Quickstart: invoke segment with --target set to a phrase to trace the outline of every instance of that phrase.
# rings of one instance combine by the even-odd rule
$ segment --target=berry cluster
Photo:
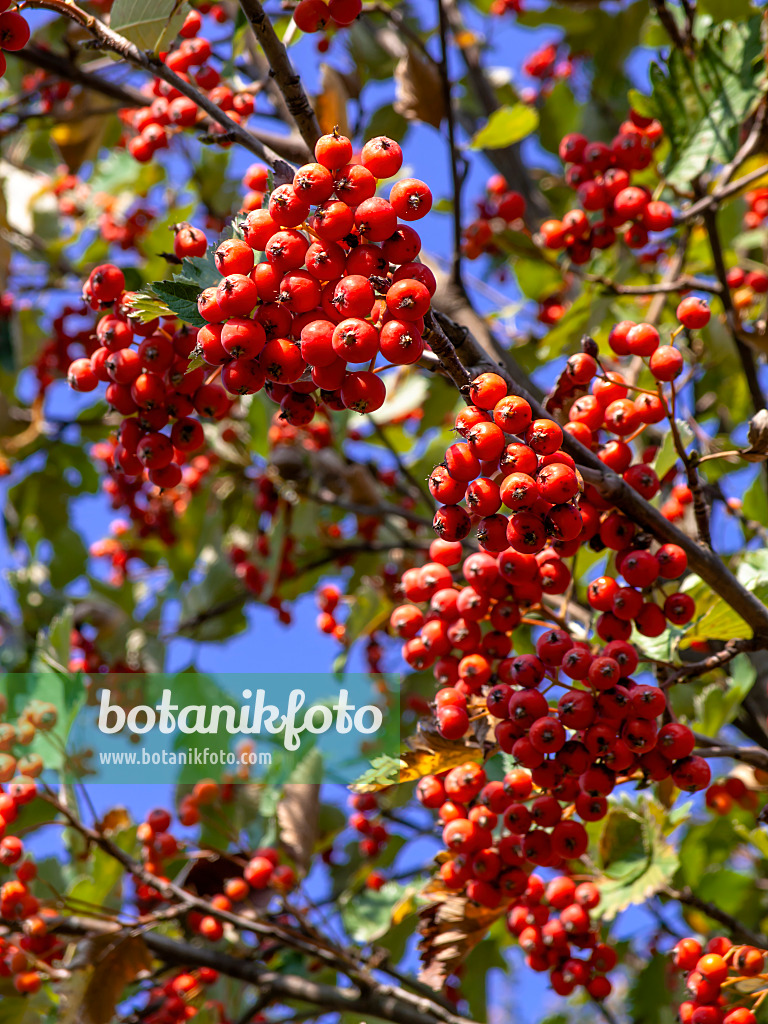
[[[423,351],[423,320],[436,285],[432,273],[416,260],[422,243],[413,228],[397,221],[421,218],[431,206],[431,195],[425,183],[407,178],[392,186],[389,201],[375,197],[377,178],[394,175],[403,161],[399,146],[385,137],[369,141],[362,151],[360,164],[351,163],[352,143],[340,135],[328,135],[317,142],[317,163],[298,169],[293,184],[274,189],[267,209],[253,210],[246,219],[243,238],[222,242],[214,256],[223,281],[201,293],[198,306],[207,324],[199,330],[156,319],[144,324],[133,314],[131,293],[125,293],[123,272],[109,264],[94,269],[83,291],[92,308],[108,310],[84,345],[87,355],[71,362],[67,376],[73,389],[89,392],[105,381],[107,401],[125,417],[112,453],[103,453],[116,473],[115,487],[142,490],[144,480],[161,489],[174,489],[184,482],[181,466],[204,442],[201,418],[221,420],[230,410],[233,395],[253,394],[262,388],[280,405],[282,418],[296,427],[310,424],[317,408],[314,391],[329,409],[351,408],[363,413],[381,407],[387,391],[374,366],[380,354],[397,366],[417,361]],[[176,233],[175,252],[186,257],[205,251],[204,234],[185,224]],[[305,222],[318,240],[313,243],[297,228]],[[189,369],[192,351],[200,355],[203,365]],[[265,251],[266,259],[256,263],[254,253]],[[174,419],[170,435],[162,431]]]
[[[561,159],[569,165],[565,181],[576,192],[581,208],[570,209],[561,220],[549,219],[540,226],[540,236],[545,247],[556,250],[565,249],[573,264],[587,263],[595,250],[608,249],[616,241],[618,229],[625,228],[622,238],[630,249],[641,249],[649,243],[649,232],[662,232],[674,225],[674,215],[667,202],[653,199],[647,188],[631,184],[632,173],[648,167],[651,162],[654,148],[662,137],[660,123],[630,111],[630,120],[624,122],[610,144],[589,141],[582,134],[572,133],[562,139],[559,150]],[[589,213],[598,215],[590,222]]]
[[[28,779],[37,778],[43,770],[43,761],[38,753],[33,753],[28,750],[40,733],[48,732],[55,727],[58,718],[56,709],[52,704],[36,700],[31,702],[19,713],[15,721],[7,721],[8,706],[6,697],[0,693],[0,784],[10,783],[17,775]],[[5,826],[15,819],[15,815],[8,817],[12,810],[9,797],[0,795],[0,837],[4,834]]]
[[[213,1000],[204,999],[205,990],[216,983],[219,976],[217,971],[209,967],[200,967],[192,971],[177,973],[160,985],[153,986],[147,994],[147,1002],[141,1013],[141,1019],[148,1024],[183,1024],[196,1016],[199,1009],[209,1009],[212,1014],[219,1005]]]
[[[300,30],[309,34],[320,32],[329,27],[344,28],[352,24],[361,12],[363,0],[307,0],[300,0],[293,12],[293,19]]]
[[[496,255],[500,252],[496,239],[508,226],[522,219],[525,212],[525,201],[522,195],[510,189],[503,175],[495,174],[486,183],[486,196],[477,203],[477,217],[464,229],[463,242],[463,251],[467,258],[474,260],[483,254]]]
[[[525,74],[541,83],[539,89],[525,88],[520,91],[520,99],[527,103],[534,103],[539,96],[544,97],[549,93],[558,80],[570,78],[573,68],[571,57],[567,54],[561,59],[558,44],[547,44],[529,55],[523,63],[522,69]]]
[[[760,187],[745,193],[744,197],[748,208],[744,215],[743,221],[744,227],[748,230],[753,230],[760,227],[768,216],[768,188],[764,187]]]
[[[122,140],[127,149],[139,163],[149,162],[159,150],[167,148],[172,135],[181,130],[194,127],[208,118],[195,102],[161,79],[155,78],[144,89],[148,102],[146,106],[137,108],[124,108],[120,111],[121,121],[135,133]],[[181,41],[178,47],[161,56],[166,66],[187,81],[193,80],[196,87],[236,123],[244,123],[254,110],[254,97],[252,92],[246,90],[238,91],[223,83],[220,72],[209,63],[212,53],[211,42],[198,34],[202,26],[201,10],[190,10],[179,32]],[[226,134],[226,128],[208,119],[206,129],[214,136]],[[222,138],[218,144],[225,148],[231,145],[230,139]],[[226,13],[220,8],[221,13],[226,19]]]
[[[673,967],[686,974],[686,986],[690,997],[679,1006],[678,1016],[681,1024],[756,1024],[755,1010],[762,1002],[768,990],[768,976],[765,972],[765,951],[751,946],[735,946],[725,936],[717,936],[709,941],[705,950],[695,937],[687,937],[678,942],[673,951]],[[727,1000],[727,995],[734,992],[733,984],[742,982],[754,1001],[754,1009]]]
[[[64,947],[60,939],[49,931],[49,918],[56,915],[42,907],[30,887],[38,875],[34,859],[25,855],[24,841],[12,834],[6,834],[0,841],[0,871],[11,868],[14,877],[0,884],[0,916],[4,921],[18,923],[20,931],[9,929],[0,940],[0,978],[13,978],[14,989],[21,994],[32,994],[39,990],[43,980],[45,965],[62,954]],[[36,783],[30,777],[21,775],[11,781],[4,791],[0,786],[0,835],[15,822],[20,809],[36,798]]]
[[[760,803],[761,791],[748,785],[740,776],[732,775],[726,778],[716,781],[710,785],[705,794],[706,805],[713,813],[723,816],[731,813],[735,805],[750,812],[756,812]],[[754,773],[754,785],[763,788],[768,780],[768,776],[764,771],[757,769]]]
[[[318,404],[312,394],[319,388],[321,400],[331,409],[347,408],[366,413],[382,406],[387,391],[374,366],[380,354],[392,365],[415,363],[423,354],[423,321],[436,286],[433,274],[416,260],[422,244],[417,232],[406,223],[424,216],[433,203],[429,188],[417,179],[402,179],[391,187],[389,201],[376,196],[377,180],[395,175],[403,162],[399,145],[383,136],[365,143],[359,164],[352,163],[352,145],[343,135],[322,136],[316,147],[316,162],[298,168],[292,184],[278,187],[271,194],[267,208],[250,212],[243,226],[243,239],[234,238],[220,245],[215,260],[224,280],[202,292],[197,306],[207,323],[197,339],[207,363],[222,366],[221,381],[231,394],[253,394],[265,385],[290,424],[301,425],[311,422]],[[263,252],[266,258],[257,263],[253,254]],[[299,228],[305,224],[313,242]]]
[[[419,781],[416,794],[424,806],[438,809],[448,853],[441,858],[440,878],[449,890],[465,891],[468,898],[484,907],[504,909],[509,930],[515,935],[531,969],[549,973],[554,990],[566,996],[582,985],[593,998],[602,999],[610,995],[611,983],[603,976],[616,965],[616,953],[599,941],[599,929],[590,919],[590,912],[599,905],[599,891],[591,882],[576,883],[567,873],[556,875],[548,884],[531,869],[533,864],[555,868],[585,852],[587,840],[583,824],[564,817],[558,798],[550,793],[533,794],[547,769],[513,769],[499,782],[488,782],[484,769],[472,761],[450,770],[442,777],[428,776]],[[577,957],[577,950],[589,953],[585,960]],[[502,835],[494,837],[500,823]]]
[[[5,56],[3,51],[14,52],[23,49],[29,41],[31,33],[28,23],[18,11],[8,11],[12,0],[0,0],[0,41],[0,79],[5,75],[7,64]]]
[[[296,876],[292,866],[280,864],[278,852],[271,848],[260,848],[223,882],[221,891],[214,894],[209,901],[213,911],[232,912],[235,904],[242,902],[254,891],[287,892],[296,885]],[[184,846],[169,832],[172,820],[169,810],[158,808],[149,813],[137,831],[137,838],[143,845],[144,870],[162,882],[168,882],[164,872],[164,862],[176,857]],[[234,795],[233,782],[220,784],[212,779],[200,780],[181,800],[178,809],[178,819],[181,826],[189,827],[198,824],[205,809],[231,801]],[[194,911],[187,915],[187,924],[194,932],[214,943],[223,937],[222,920],[213,913],[206,914]],[[147,912],[161,904],[164,898],[160,890],[141,880],[136,887],[136,902],[141,912]]]

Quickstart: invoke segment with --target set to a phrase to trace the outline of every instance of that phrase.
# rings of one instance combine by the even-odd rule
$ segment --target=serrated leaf
[[[143,323],[147,323],[161,316],[169,316],[173,315],[171,310],[167,305],[154,295],[147,292],[136,292],[131,297],[129,305],[131,315],[136,317]]]
[[[152,285],[153,291],[169,310],[183,321],[194,326],[203,326],[206,322],[199,312],[197,302],[200,292],[200,286],[177,278],[171,281],[156,282]]]
[[[186,4],[181,0],[115,0],[110,11],[110,28],[124,36],[144,52],[158,52],[162,44],[173,39],[184,21]]]
[[[701,40],[693,59],[674,47],[671,52],[665,68],[652,63],[650,74],[653,90],[652,100],[656,115],[663,125],[670,144],[670,152],[665,167],[665,174],[670,184],[689,191],[692,181],[705,170],[711,162],[722,163],[731,159],[738,149],[741,127],[761,97],[765,82],[765,67],[761,59],[760,16],[756,15],[748,20],[723,24]]]
[[[620,912],[633,904],[643,903],[671,880],[679,863],[678,851],[665,838],[662,824],[645,800],[641,799],[635,805],[617,805],[611,809],[598,840],[598,859],[604,874],[596,880],[601,896],[599,912],[604,920],[611,920]]]
[[[469,144],[469,148],[476,150],[497,149],[504,148],[520,141],[535,131],[539,123],[539,115],[535,108],[519,103],[513,105],[501,107],[492,114],[485,126],[476,133]]]

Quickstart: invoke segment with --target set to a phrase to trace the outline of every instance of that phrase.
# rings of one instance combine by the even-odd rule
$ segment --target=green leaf
[[[153,295],[147,292],[137,292],[131,297],[130,306],[131,314],[139,319],[143,323],[147,323],[161,316],[169,316],[173,315],[171,309],[163,302]]]
[[[762,473],[758,473],[753,481],[744,493],[742,508],[743,515],[749,520],[761,524],[768,522],[768,498]]]
[[[539,115],[535,108],[519,103],[513,105],[501,107],[492,114],[485,126],[476,133],[468,146],[474,150],[497,149],[504,148],[518,142],[535,131],[539,123]]]
[[[765,85],[765,67],[761,59],[760,16],[755,16],[747,21],[725,23],[702,39],[693,59],[673,47],[665,69],[653,63],[650,71],[656,115],[664,127],[670,143],[670,152],[665,167],[665,174],[670,184],[681,189],[690,190],[692,180],[705,171],[711,162],[723,163],[731,159],[738,149],[741,127],[759,101]]]
[[[694,699],[696,711],[696,726],[698,731],[708,736],[716,736],[720,730],[734,720],[742,703],[752,688],[756,678],[756,672],[749,658],[744,654],[736,656],[731,665],[731,676],[725,689],[716,683],[712,683],[699,692]]]
[[[633,805],[627,798],[621,803],[615,803],[604,821],[598,840],[595,858],[604,872],[598,883],[601,895],[600,913],[604,920],[611,920],[630,905],[643,903],[671,880],[678,866],[678,853],[665,837],[664,822],[656,815],[647,800],[642,797]]]
[[[200,292],[200,286],[177,278],[171,281],[161,282],[156,282],[151,286],[154,292],[160,300],[164,302],[169,310],[185,322],[198,327],[203,326],[206,322],[199,312],[197,302]]]
[[[381,937],[393,926],[398,924],[406,917],[414,913],[418,906],[416,895],[419,887],[413,884],[405,885],[392,881],[387,881],[378,892],[367,888],[357,893],[351,893],[340,905],[341,916],[345,927],[353,941],[360,943],[371,942]]]
[[[211,549],[203,551],[204,567],[202,579],[188,587],[182,597],[181,618],[182,623],[194,623],[184,632],[199,641],[213,642],[227,639],[245,630],[247,623],[243,610],[244,601],[237,600],[237,582],[229,562]]]
[[[110,28],[127,38],[143,51],[156,52],[161,48],[161,44],[174,39],[186,16],[186,4],[181,0],[115,0],[110,13]]]
[[[627,1009],[632,1020],[641,1021],[645,1024],[673,1024],[676,1014],[670,1004],[668,983],[669,967],[668,955],[654,954],[651,959],[634,977],[627,994]]]
[[[133,195],[145,196],[151,187],[163,179],[163,166],[155,161],[140,165],[126,149],[112,150],[105,158],[98,163],[89,183],[92,193],[104,192],[113,197],[123,192],[129,192]]]
[[[662,479],[665,475],[675,464],[679,457],[676,449],[673,435],[671,429],[665,433],[664,439],[653,463],[653,467],[658,477]],[[693,439],[693,432],[685,420],[676,419],[676,423],[681,442],[685,450]]]

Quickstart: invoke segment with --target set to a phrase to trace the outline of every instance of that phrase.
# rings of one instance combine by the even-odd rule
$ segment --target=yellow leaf
[[[347,113],[347,103],[350,95],[347,81],[341,73],[327,64],[321,64],[321,91],[315,102],[315,109],[322,133],[331,133],[337,125],[339,132],[344,135],[349,135],[349,127]]]

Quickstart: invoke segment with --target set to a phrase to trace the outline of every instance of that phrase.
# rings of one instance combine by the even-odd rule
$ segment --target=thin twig
[[[459,152],[456,139],[456,126],[448,64],[449,54],[447,37],[448,31],[447,19],[443,0],[437,0],[441,55],[440,72],[448,133],[449,156],[453,191],[453,208],[452,212],[453,228],[453,253],[451,273],[452,283],[463,290],[462,275],[462,219],[461,200],[463,183],[466,176],[467,164]],[[460,171],[460,161],[464,162],[464,171]]]
[[[301,81],[289,57],[285,46],[277,35],[259,0],[240,0],[241,7],[253,30],[269,63],[274,79],[285,101],[310,155],[321,133],[320,127],[314,110]]]

